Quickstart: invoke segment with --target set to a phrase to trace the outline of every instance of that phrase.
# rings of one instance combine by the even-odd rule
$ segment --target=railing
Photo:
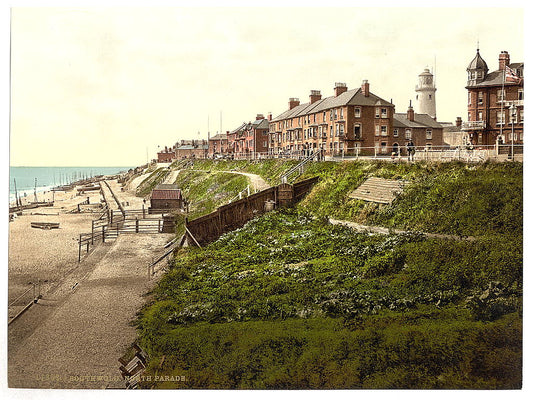
[[[293,176],[293,179],[295,179],[303,173],[304,166],[310,161],[314,159],[317,156],[318,152],[312,151],[311,151],[307,157],[303,159],[300,163],[290,169],[284,174],[280,177],[281,181],[281,183],[288,183],[289,177]]]
[[[8,319],[9,317],[8,325],[15,320],[27,310],[41,298],[41,282],[39,279],[37,283],[30,283],[30,287],[18,296],[15,299],[8,303]]]

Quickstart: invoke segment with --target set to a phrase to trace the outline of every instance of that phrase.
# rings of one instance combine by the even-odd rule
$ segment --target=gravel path
[[[113,381],[120,380],[118,359],[135,339],[135,329],[130,322],[144,302],[143,295],[155,282],[147,279],[147,266],[153,257],[173,235],[122,235],[112,244],[103,245],[99,250],[104,253],[100,260],[86,259],[90,269],[71,286],[72,281],[61,290],[45,298],[27,312],[35,315],[39,307],[48,307],[46,318],[21,343],[10,343],[8,358],[8,381],[10,387],[41,388],[105,388]],[[25,315],[25,319],[31,319],[31,315]],[[12,326],[18,324],[18,319]]]

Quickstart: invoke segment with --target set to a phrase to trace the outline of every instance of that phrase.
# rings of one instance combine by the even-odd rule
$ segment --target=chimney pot
[[[362,83],[361,89],[362,93],[365,97],[369,97],[369,85],[368,80],[363,80]]]
[[[508,66],[510,63],[510,57],[507,51],[502,51],[499,56],[499,69],[500,71],[504,70],[506,66]]]
[[[335,86],[334,90],[335,96],[336,97],[341,94],[347,91],[347,88],[346,83],[339,82],[335,82]]]
[[[410,104],[407,111],[407,119],[410,121],[414,121],[415,117],[414,109],[413,108],[411,104],[411,100],[410,99]]]
[[[299,99],[297,98],[289,98],[289,110],[290,110],[299,105],[300,103]]]
[[[318,90],[311,90],[310,95],[310,103],[312,104],[321,99],[321,92]]]

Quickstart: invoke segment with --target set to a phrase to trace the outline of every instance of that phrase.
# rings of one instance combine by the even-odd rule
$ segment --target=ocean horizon
[[[79,167],[75,166],[71,167],[57,167],[41,166],[43,167],[10,166],[9,171],[9,195],[10,201],[15,201],[15,180],[16,182],[16,189],[19,196],[32,195],[34,192],[41,193],[48,191],[57,186],[67,184],[82,179],[93,177],[99,175],[112,175],[121,172],[125,172],[134,167],[130,166],[104,167],[95,166]]]

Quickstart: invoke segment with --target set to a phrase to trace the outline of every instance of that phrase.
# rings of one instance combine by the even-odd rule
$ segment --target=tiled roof
[[[467,88],[479,87],[492,86],[502,86],[503,76],[503,71],[498,70],[496,71],[490,72],[486,75],[485,79],[481,81],[467,86]],[[523,70],[524,66],[524,63],[513,63],[508,65],[513,71],[518,69]],[[516,83],[506,82],[505,81],[505,85],[516,85]],[[523,76],[523,74],[520,75]]]
[[[177,200],[181,199],[181,191],[176,185],[166,184],[162,184],[157,186],[152,192],[151,199],[164,200]]]
[[[374,106],[382,105],[383,106],[393,106],[393,104],[369,92],[369,96],[364,96],[360,88],[356,89],[349,90],[337,96],[332,96],[319,100],[312,104],[308,103],[301,104],[295,107],[291,110],[288,110],[273,119],[274,122],[290,118],[306,115],[312,113],[322,112],[329,109],[347,105]]]
[[[394,116],[393,126],[396,127],[426,128],[428,127],[435,128],[442,128],[442,125],[436,121],[430,116],[427,114],[414,114],[414,121],[410,121],[407,117],[407,113],[395,113]]]

